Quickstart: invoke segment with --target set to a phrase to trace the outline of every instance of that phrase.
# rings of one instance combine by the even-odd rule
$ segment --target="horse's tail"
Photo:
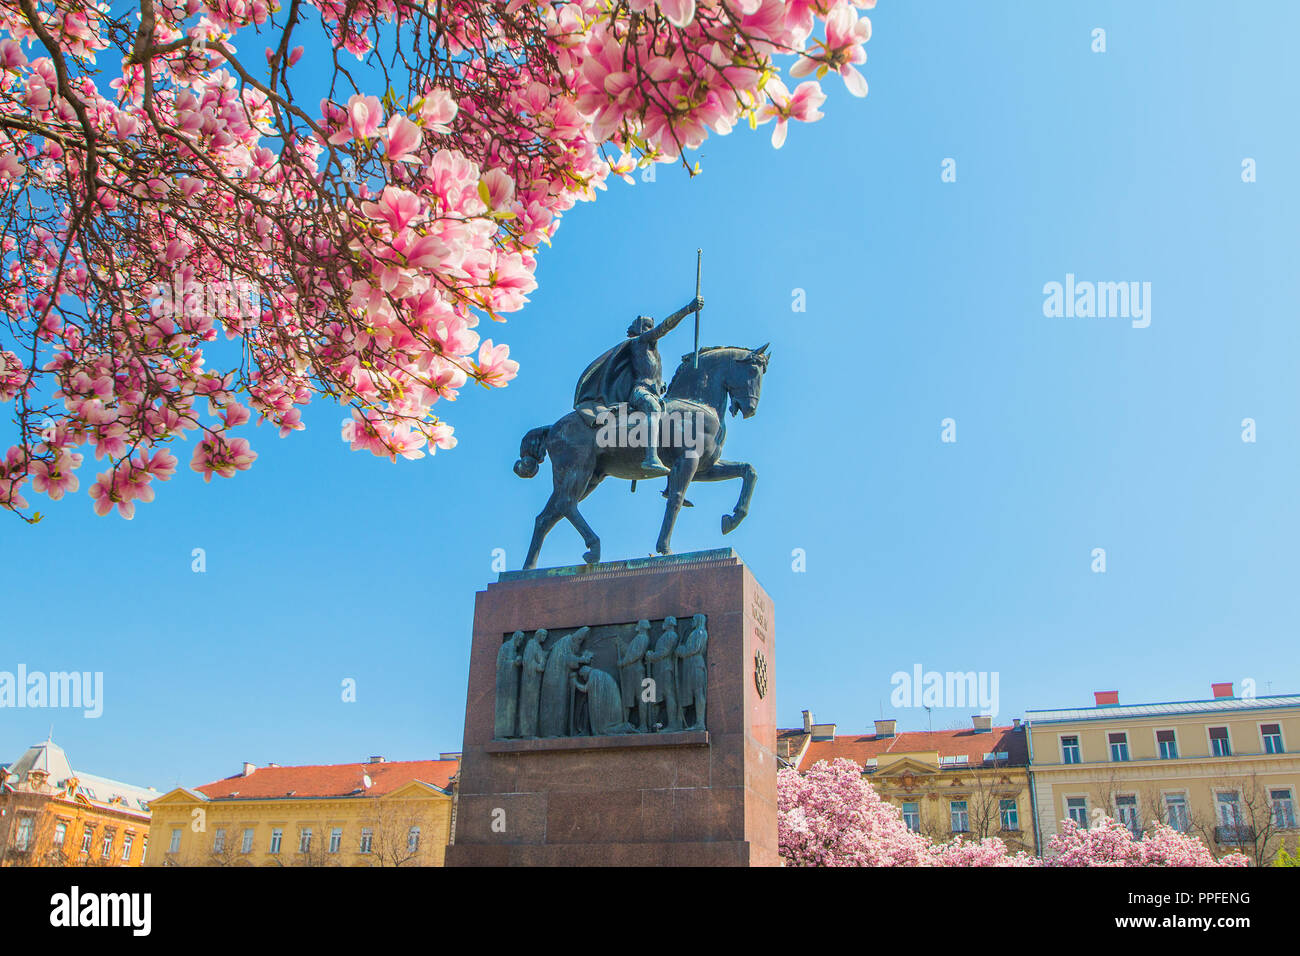
[[[514,473],[523,479],[532,478],[537,474],[539,466],[546,458],[546,443],[552,426],[542,426],[531,430],[524,436],[521,442],[519,458],[513,466]]]

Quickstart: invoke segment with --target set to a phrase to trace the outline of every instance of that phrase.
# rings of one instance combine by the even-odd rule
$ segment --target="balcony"
[[[1233,826],[1216,826],[1214,833],[1215,842],[1221,845],[1237,845],[1252,844],[1256,838],[1254,828],[1246,825],[1235,825]]]

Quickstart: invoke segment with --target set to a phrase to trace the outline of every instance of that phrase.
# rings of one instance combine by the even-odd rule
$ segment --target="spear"
[[[694,343],[693,368],[698,369],[698,363],[700,335],[700,310],[695,311],[695,328]],[[697,249],[696,297],[700,297],[701,281],[702,249]]]

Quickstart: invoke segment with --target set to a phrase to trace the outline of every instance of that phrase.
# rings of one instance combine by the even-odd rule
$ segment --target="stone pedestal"
[[[454,841],[447,851],[446,865],[697,865],[720,866],[777,865],[774,615],[771,601],[733,550],[724,549],[658,558],[524,572],[507,572],[477,595]],[[511,632],[624,624],[677,616],[684,638],[692,614],[707,614],[707,704],[704,730],[534,739],[493,739],[497,655]]]

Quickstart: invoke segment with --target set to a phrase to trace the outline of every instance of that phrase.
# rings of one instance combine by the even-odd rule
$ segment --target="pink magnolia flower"
[[[0,69],[12,72],[17,72],[27,64],[27,59],[18,41],[10,37],[0,41]]]
[[[415,221],[423,211],[424,203],[418,196],[408,190],[394,186],[387,186],[383,191],[377,201],[365,201],[360,204],[361,212],[370,218],[382,221],[395,233]]]
[[[694,19],[695,11],[695,0],[658,0],[659,8],[666,18],[676,27],[686,27]],[[631,0],[629,7],[636,12],[643,12],[655,5],[655,0]]]
[[[190,462],[191,469],[203,475],[205,482],[209,482],[213,474],[228,478],[233,477],[236,471],[248,469],[257,457],[256,453],[251,451],[247,440],[240,438],[228,439],[216,434],[208,434],[197,446]]]
[[[151,456],[141,456],[138,460],[138,466],[160,480],[167,481],[173,476],[178,465],[178,459],[165,449],[159,449]]]
[[[507,209],[514,197],[515,185],[509,174],[499,168],[494,168],[487,171],[482,178],[482,184],[486,187],[487,203],[490,209],[497,211]]]
[[[450,124],[457,114],[458,105],[448,92],[442,89],[432,89],[425,93],[420,104],[419,113],[423,125],[432,132],[445,135],[450,132]]]
[[[435,453],[437,448],[450,449],[456,446],[457,440],[453,435],[454,428],[446,423],[437,422],[425,426],[424,430],[427,436],[431,454]]]
[[[424,457],[425,453],[422,449],[427,440],[423,434],[417,431],[413,431],[409,424],[404,423],[392,428],[386,437],[386,443],[390,452],[389,457],[391,461],[395,461],[398,454],[410,461]]]
[[[23,479],[12,479],[0,478],[0,505],[15,510],[29,508],[29,503],[19,492],[23,483]]]
[[[377,97],[355,94],[349,98],[346,109],[346,126],[329,137],[328,142],[334,145],[340,145],[354,138],[369,139],[375,136],[383,119],[382,105]]]
[[[90,487],[89,492],[96,514],[102,516],[108,514],[115,506],[124,519],[131,520],[134,516],[135,504],[121,488],[115,486],[116,472],[111,470],[99,474],[95,483]]]
[[[516,376],[518,363],[509,359],[509,346],[505,344],[494,345],[491,338],[483,341],[478,354],[478,360],[474,365],[476,378],[487,385],[501,387]]]
[[[391,162],[417,162],[416,158],[410,155],[421,146],[423,135],[421,129],[404,115],[398,113],[393,115],[385,128],[384,138],[387,159]]]
[[[790,70],[790,75],[798,77],[808,75],[819,69],[824,63],[842,76],[850,93],[858,97],[867,96],[868,88],[866,80],[854,65],[865,62],[868,56],[862,46],[871,38],[871,24],[869,18],[859,18],[853,6],[843,0],[834,6],[826,18],[825,59],[817,59],[804,54]]]
[[[79,455],[74,456],[67,453],[59,455],[53,463],[42,460],[33,461],[29,468],[33,491],[46,494],[53,500],[58,500],[67,492],[76,492],[79,487],[79,481],[72,469],[76,466],[72,464],[72,458],[81,459]]]
[[[760,123],[775,117],[777,121],[772,138],[773,148],[781,148],[786,138],[788,118],[810,123],[824,117],[818,109],[827,98],[816,81],[807,81],[800,84],[793,95],[779,79],[771,78],[764,89],[771,99],[758,110]]]

